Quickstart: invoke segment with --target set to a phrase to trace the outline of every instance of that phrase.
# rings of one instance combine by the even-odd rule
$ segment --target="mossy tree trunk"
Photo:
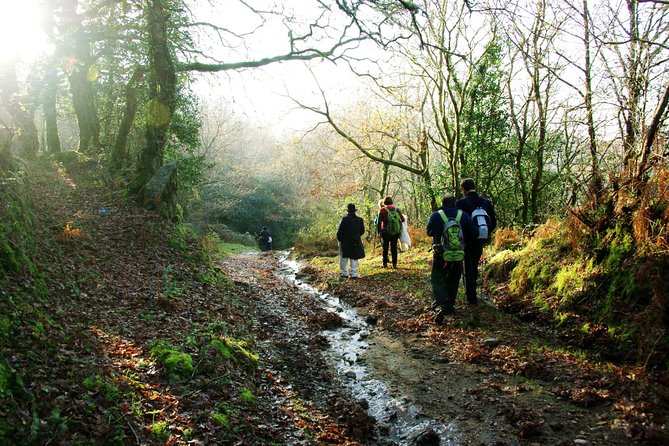
[[[61,143],[59,135],[57,119],[57,110],[58,78],[57,73],[53,65],[48,65],[45,79],[45,88],[42,102],[45,122],[46,140],[47,149],[49,153],[54,154],[61,152]]]
[[[114,146],[114,150],[112,156],[112,169],[117,170],[123,169],[128,164],[128,151],[127,142],[138,108],[138,90],[139,84],[144,76],[145,70],[143,67],[138,67],[133,73],[125,89],[125,107],[122,120],[118,131]]]
[[[11,63],[7,63],[0,67],[0,105],[4,106],[9,113],[14,123],[18,129],[18,136],[17,141],[23,155],[29,158],[36,156],[39,149],[38,131],[33,118],[33,114],[29,111],[19,94],[15,65]],[[9,146],[6,150],[12,150]]]
[[[146,138],[146,145],[141,153],[136,177],[133,188],[137,194],[162,165],[164,160],[164,153],[167,142],[170,125],[175,106],[176,88],[176,76],[174,62],[168,38],[169,15],[164,0],[149,0],[146,7],[150,56],[149,78],[150,98],[147,109]]]

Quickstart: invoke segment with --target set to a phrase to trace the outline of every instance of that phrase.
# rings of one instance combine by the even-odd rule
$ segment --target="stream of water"
[[[358,401],[366,401],[368,405],[367,413],[376,419],[379,427],[379,435],[399,444],[405,445],[422,432],[433,430],[440,436],[442,445],[457,445],[458,432],[453,423],[446,424],[426,417],[421,414],[421,408],[405,396],[392,394],[387,383],[374,378],[364,361],[359,360],[367,349],[375,347],[368,342],[371,328],[355,310],[335,296],[317,290],[297,277],[300,267],[298,262],[290,259],[287,252],[281,258],[280,275],[292,281],[304,292],[312,295],[323,304],[325,310],[338,314],[345,322],[342,328],[323,331],[323,335],[329,340],[329,357],[338,372],[343,383]]]

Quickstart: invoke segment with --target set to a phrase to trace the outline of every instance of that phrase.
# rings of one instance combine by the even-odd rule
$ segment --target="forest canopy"
[[[237,232],[254,233],[272,218],[285,246],[292,244],[299,231],[326,230],[312,225],[333,225],[347,201],[359,201],[371,216],[378,198],[393,194],[416,221],[423,221],[446,191],[459,194],[460,179],[471,176],[498,207],[502,224],[529,227],[578,207],[577,218],[588,227],[601,227],[600,214],[590,208],[604,207],[608,227],[623,208],[629,216],[641,205],[639,199],[650,178],[666,169],[666,112],[669,99],[667,6],[665,2],[629,0],[550,3],[542,0],[506,2],[421,0],[294,2],[157,0],[153,1],[37,0],[5,6],[5,40],[1,66],[2,136],[0,168],[4,171],[16,170],[16,158],[48,156],[58,160],[86,160],[148,206],[157,206],[169,217],[198,218],[197,225],[221,224]],[[164,188],[158,205],[146,185],[170,161],[176,161],[179,184]],[[298,119],[302,128],[277,132],[247,112],[278,107],[288,128]],[[252,94],[253,88],[275,76],[282,100]],[[241,84],[255,103],[237,106]],[[11,45],[11,33],[22,33],[24,44]]]

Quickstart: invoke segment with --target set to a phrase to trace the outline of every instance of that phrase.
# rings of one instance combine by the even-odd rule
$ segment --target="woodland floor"
[[[195,240],[164,229],[157,216],[133,206],[100,182],[64,172],[35,179],[35,209],[42,238],[55,240],[41,255],[50,262],[48,298],[34,301],[28,318],[15,323],[5,360],[21,378],[20,389],[3,396],[0,407],[0,444],[197,444],[375,445],[392,444],[354,395],[349,395],[324,353],[329,345],[321,330],[332,327],[330,315],[314,297],[278,275],[280,253],[246,253],[229,257],[212,265],[198,255]],[[359,280],[339,280],[334,258],[304,269],[311,283],[353,305],[370,323],[369,349],[361,360],[396,393],[420,406],[427,416],[457,426],[450,443],[467,445],[568,444],[612,445],[666,443],[667,392],[662,379],[639,368],[596,360],[596,352],[583,352],[559,341],[553,332],[531,326],[496,310],[488,301],[473,307],[458,306],[456,314],[438,327],[424,290],[429,290],[427,269],[376,270]],[[151,342],[160,339],[178,346],[193,356],[194,370],[189,376],[171,380],[149,354]],[[234,340],[258,354],[257,362],[217,356],[208,343],[214,338]],[[3,284],[2,296],[20,295],[33,278],[19,275],[9,284]]]

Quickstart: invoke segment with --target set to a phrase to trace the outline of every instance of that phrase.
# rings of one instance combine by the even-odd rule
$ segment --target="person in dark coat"
[[[272,240],[271,234],[267,227],[263,227],[259,235],[259,237],[260,247],[262,251],[267,251],[271,250],[271,246]]]
[[[377,221],[377,231],[382,240],[383,252],[383,267],[387,268],[389,261],[389,247],[391,256],[393,268],[397,268],[398,254],[398,241],[401,234],[402,233],[390,234],[388,230],[389,223],[388,218],[388,213],[392,211],[397,211],[401,222],[405,222],[405,218],[400,209],[394,206],[392,197],[388,196],[383,200],[383,205],[380,209]]]
[[[427,235],[433,237],[433,259],[431,271],[431,283],[435,305],[441,309],[435,319],[436,324],[441,324],[446,314],[454,314],[454,307],[459,283],[463,270],[463,261],[452,261],[446,262],[443,257],[442,236],[445,224],[438,210],[430,215],[427,227]],[[475,228],[471,219],[468,214],[456,208],[456,198],[452,195],[448,194],[443,196],[441,209],[448,219],[455,219],[458,212],[462,212],[459,221],[465,241],[465,251],[467,245],[475,236]]]
[[[476,288],[478,277],[478,269],[484,246],[490,239],[479,239],[475,237],[465,248],[465,259],[464,266],[466,297],[469,304],[476,305],[478,301]],[[470,178],[467,178],[462,181],[461,185],[464,197],[457,201],[456,207],[466,212],[471,216],[474,211],[478,208],[485,210],[489,217],[489,222],[488,226],[489,234],[496,228],[497,222],[493,204],[487,199],[479,195],[474,180]]]
[[[364,248],[361,237],[365,231],[364,222],[362,218],[356,215],[356,206],[351,202],[347,207],[347,214],[340,221],[337,231],[337,239],[339,243],[340,265],[340,276],[345,278],[350,277],[354,279],[360,277],[358,272],[359,266],[358,260],[365,257]]]

